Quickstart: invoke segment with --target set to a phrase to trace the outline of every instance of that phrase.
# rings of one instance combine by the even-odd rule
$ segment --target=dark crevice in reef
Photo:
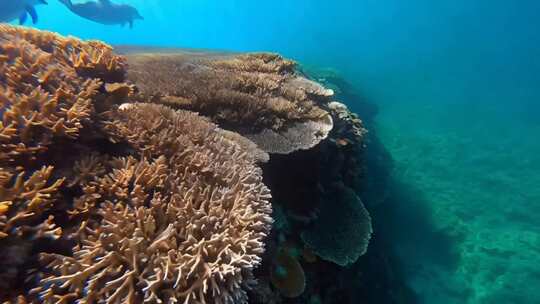
[[[374,231],[367,252],[354,263],[345,267],[320,259],[310,261],[303,256],[300,260],[306,277],[306,290],[301,296],[290,298],[283,297],[276,299],[271,296],[263,297],[259,288],[254,294],[250,294],[250,303],[385,303],[410,304],[417,303],[416,294],[405,284],[404,269],[393,252],[392,237],[385,227],[388,223],[388,209],[395,208],[389,196],[390,173],[392,169],[392,159],[378,138],[372,124],[377,112],[377,106],[362,101],[343,80],[338,79],[342,90],[335,98],[346,102],[360,117],[369,131],[365,139],[365,147],[338,147],[329,140],[324,141],[314,148],[306,151],[302,150],[286,155],[272,155],[270,161],[262,166],[265,184],[271,189],[273,197],[274,215],[276,223],[267,243],[268,248],[263,265],[255,274],[264,281],[265,275],[273,266],[271,261],[276,252],[282,246],[302,247],[301,231],[310,225],[311,221],[319,216],[323,204],[330,202],[339,208],[337,202],[332,200],[332,188],[343,184],[355,190],[365,204],[371,215]],[[266,294],[271,295],[275,286],[268,284]],[[282,216],[289,220],[282,224]]]
[[[348,105],[351,111],[357,113],[362,120],[368,132],[365,139],[365,148],[360,152],[362,156],[362,177],[356,188],[360,197],[371,214],[374,233],[370,242],[368,252],[351,266],[333,273],[327,273],[326,277],[329,281],[326,286],[333,286],[338,285],[342,288],[336,288],[340,295],[348,294],[344,299],[322,303],[399,303],[408,304],[418,303],[419,299],[412,289],[407,285],[405,274],[406,269],[395,251],[396,231],[399,225],[404,223],[404,219],[400,219],[403,203],[400,199],[401,193],[396,192],[395,182],[392,177],[393,163],[392,157],[378,137],[374,122],[379,111],[377,105],[366,101],[356,88],[338,75],[328,74],[315,79],[328,86],[339,88],[335,97]],[[422,228],[429,231],[429,223],[424,212],[419,218],[408,218],[413,224],[418,220],[426,224]],[[426,235],[415,231],[416,235]],[[410,210],[412,215],[416,210]]]

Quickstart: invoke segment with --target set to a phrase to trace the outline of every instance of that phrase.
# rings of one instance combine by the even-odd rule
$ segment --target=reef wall
[[[364,281],[353,279],[368,249],[373,230],[371,217],[360,198],[366,180],[364,154],[367,132],[360,118],[334,99],[334,92],[300,73],[295,63],[275,54],[228,54],[180,50],[120,47],[116,50],[100,42],[65,38],[52,33],[0,25],[0,300],[5,301],[39,303],[356,303],[357,295],[351,296],[351,287]],[[328,282],[330,273],[336,281]]]

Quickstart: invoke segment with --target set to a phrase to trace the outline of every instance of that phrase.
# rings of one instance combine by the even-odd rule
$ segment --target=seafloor
[[[397,208],[391,221],[396,244],[412,285],[428,304],[437,299],[437,303],[540,303],[540,296],[534,286],[540,286],[540,274],[537,267],[540,261],[540,237],[537,214],[540,210],[540,174],[540,143],[537,104],[526,107],[493,99],[489,106],[484,102],[460,104],[429,103],[424,101],[383,105],[377,120],[378,134],[394,160],[394,204]]]

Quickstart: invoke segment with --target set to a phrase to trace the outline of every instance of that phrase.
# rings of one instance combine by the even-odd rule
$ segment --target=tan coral
[[[252,157],[255,161],[263,163],[269,161],[269,155],[253,142],[247,138],[235,132],[230,131],[226,130],[220,130],[221,135],[225,138],[230,140],[234,143],[239,145],[243,149],[246,151],[248,156]]]
[[[101,86],[103,81],[123,81],[125,61],[120,57],[113,54],[111,48],[103,43],[82,41],[74,38],[64,38],[56,34],[0,24],[0,163],[13,163],[27,158],[34,159],[36,154],[45,151],[55,137],[76,138],[85,121],[87,121],[94,111],[92,102]]]
[[[72,187],[77,185],[82,187],[86,185],[97,176],[103,175],[106,171],[104,164],[106,157],[94,152],[94,153],[91,152],[75,162],[70,175],[68,187]]]
[[[96,212],[84,222],[74,236],[78,243],[72,257],[55,254],[43,254],[42,258],[53,271],[43,279],[40,294],[45,303],[55,303],[64,296],[87,303],[138,303],[144,299],[145,303],[247,303],[246,289],[253,283],[252,271],[260,262],[264,247],[263,241],[271,226],[270,192],[262,183],[261,170],[254,165],[255,158],[235,142],[223,137],[219,128],[196,114],[182,111],[175,111],[163,106],[144,104],[132,104],[110,114],[111,121],[103,126],[115,142],[127,142],[143,156],[140,160],[132,157],[113,159],[109,164],[109,173],[95,178],[85,189],[85,193],[78,201],[79,206],[97,206],[88,209],[88,213]]]
[[[55,195],[64,181],[63,178],[55,180],[51,178],[53,167],[44,167],[28,177],[25,176],[25,172],[15,173],[0,167],[0,238],[23,233],[29,231],[35,231],[37,235],[44,235],[48,233],[53,233],[50,235],[58,235],[62,231],[54,226],[51,219],[36,228],[25,227],[25,223],[38,218],[49,209],[55,198]]]
[[[274,54],[245,54],[241,55],[200,53],[181,51],[158,52],[154,50],[127,50],[127,59],[129,64],[128,79],[138,87],[140,99],[168,105],[175,108],[194,111],[210,118],[222,128],[237,132],[249,138],[267,152],[284,154],[301,149],[309,149],[328,136],[333,124],[330,115],[323,108],[326,103],[330,102],[331,90],[327,90],[322,86],[295,73],[295,63]]]
[[[30,281],[28,265],[36,246],[47,238],[47,242],[59,239],[64,231],[54,220],[63,214],[59,210],[69,203],[66,199],[65,191],[69,184],[65,182],[66,173],[73,168],[57,168],[67,164],[55,154],[70,153],[69,146],[80,139],[83,128],[91,126],[98,113],[107,109],[99,103],[100,111],[96,111],[96,105],[104,98],[115,94],[106,90],[104,83],[122,82],[124,77],[125,59],[113,53],[111,47],[99,42],[86,42],[73,38],[65,38],[53,33],[28,28],[0,25],[0,282],[0,300],[7,299],[2,290],[18,291],[13,287],[21,287],[23,280]]]

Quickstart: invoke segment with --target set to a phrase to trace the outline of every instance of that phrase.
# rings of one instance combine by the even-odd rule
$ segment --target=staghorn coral
[[[73,38],[65,38],[53,33],[0,24],[0,300],[12,297],[6,293],[31,281],[28,273],[37,244],[43,245],[61,238],[63,230],[56,221],[58,209],[65,204],[66,178],[62,173],[66,170],[57,168],[64,165],[62,161],[54,161],[51,154],[67,150],[67,145],[79,139],[83,128],[90,125],[95,115],[95,104],[106,92],[102,85],[105,82],[123,81],[125,64],[122,58],[113,54],[111,48],[100,42],[86,42]],[[66,145],[59,148],[58,142]]]
[[[312,226],[301,234],[303,241],[319,256],[323,259],[327,260],[342,266],[346,266],[353,263],[367,251],[372,232],[371,217],[361,201],[352,189],[342,186],[332,196],[333,202],[329,201],[324,202],[319,217],[312,225]]]
[[[32,303],[26,297],[22,295],[18,295],[13,297],[9,300],[4,301],[3,304],[25,304]]]
[[[50,206],[54,201],[54,196],[58,191],[64,180],[63,178],[51,181],[51,176],[53,168],[49,166],[41,169],[35,172],[30,176],[25,179],[25,172],[21,172],[17,174],[0,167],[0,239],[12,235],[17,235],[21,236],[26,232],[34,230],[23,224],[39,218]],[[46,220],[43,227],[38,226],[40,231],[39,235],[47,233],[51,233],[55,235],[61,232],[61,229],[53,229],[55,225]],[[41,228],[50,228],[44,230]]]
[[[331,91],[295,73],[295,63],[272,54],[231,55],[227,54],[190,53],[183,64],[170,66],[185,68],[186,74],[169,77],[167,67],[155,72],[154,82],[124,83],[125,64],[122,58],[114,55],[109,47],[98,42],[83,42],[50,33],[5,26],[0,35],[0,100],[0,146],[1,190],[5,198],[0,199],[0,232],[0,301],[16,302],[16,295],[24,294],[23,303],[155,303],[159,302],[208,303],[245,303],[255,276],[264,281],[261,302],[282,301],[277,292],[269,287],[269,269],[264,266],[253,272],[262,259],[270,223],[269,190],[262,184],[261,171],[254,163],[268,161],[268,152],[287,152],[311,147],[326,137],[331,137],[313,150],[292,154],[315,154],[322,157],[313,167],[316,172],[301,170],[313,183],[305,186],[300,179],[282,179],[316,209],[318,204],[309,193],[327,192],[329,183],[344,176],[342,168],[356,169],[347,162],[336,163],[330,155],[353,155],[356,141],[350,141],[352,116],[347,116],[344,128],[340,128],[342,110],[329,104]],[[305,269],[310,280],[303,299],[319,292],[314,271],[320,267],[339,267],[310,257]],[[299,230],[290,236],[299,242],[301,229],[313,229],[321,221],[300,223],[290,215],[291,228]],[[133,101],[158,103],[179,109],[195,110],[208,118],[158,105],[137,104]],[[292,167],[281,168],[281,176],[291,176]],[[170,85],[186,90],[169,93]],[[270,161],[263,166],[266,170],[276,165]],[[328,134],[337,117],[336,131]],[[40,212],[31,213],[30,205]],[[347,139],[347,146],[337,143]]]
[[[128,78],[139,88],[139,99],[165,104],[175,108],[194,111],[210,118],[222,128],[237,132],[253,141],[266,152],[286,154],[298,150],[311,148],[328,136],[333,124],[330,115],[323,108],[324,104],[328,103],[333,92],[325,89],[318,84],[299,75],[294,72],[295,63],[274,54],[247,54],[241,55],[202,53],[194,53],[185,51],[135,50],[127,48],[126,54],[129,65]]]
[[[11,285],[15,283],[18,277],[24,275],[23,265],[26,263],[32,249],[32,241],[43,239],[58,239],[62,234],[62,229],[56,226],[53,215],[47,214],[57,198],[59,189],[64,182],[63,178],[56,179],[52,177],[53,167],[49,166],[36,171],[30,175],[22,171],[17,172],[8,168],[0,168],[0,300],[9,292]]]
[[[85,42],[72,38],[65,38],[52,33],[4,25],[0,25],[0,164],[15,163],[25,159],[35,159],[37,153],[44,152],[56,137],[76,139],[84,123],[88,121],[93,112],[92,99],[96,97],[103,81],[123,81],[124,62],[122,58],[113,54],[111,48],[99,42]]]
[[[128,104],[109,114],[110,120],[102,126],[115,142],[128,142],[142,158],[114,158],[107,163],[108,173],[88,182],[81,197],[76,200],[75,215],[87,215],[74,236],[77,242],[72,256],[57,254],[42,254],[42,260],[48,264],[49,270],[41,281],[41,287],[36,290],[44,304],[78,300],[84,303],[136,303],[143,300],[147,303],[247,303],[246,289],[253,283],[252,271],[260,263],[264,247],[263,240],[271,226],[270,191],[262,184],[261,170],[253,164],[255,159],[233,141],[224,137],[216,126],[194,113],[172,110],[164,106],[147,104]]]

